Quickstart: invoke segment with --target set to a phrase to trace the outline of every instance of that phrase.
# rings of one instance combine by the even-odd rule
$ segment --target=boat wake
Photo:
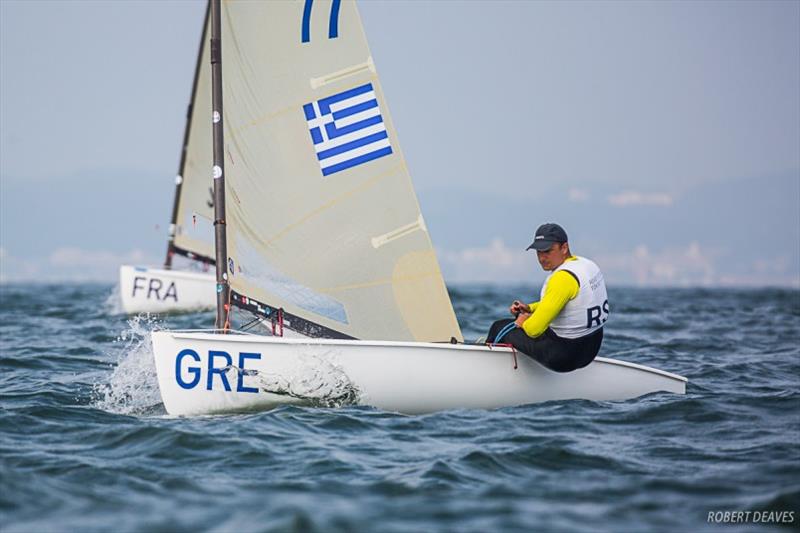
[[[128,320],[128,329],[124,330],[115,340],[117,361],[106,383],[99,383],[94,386],[93,394],[95,407],[111,413],[127,415],[142,415],[163,414],[164,410],[159,390],[150,335],[152,331],[162,329],[159,320],[154,316],[142,314]]]
[[[298,359],[294,368],[283,374],[261,372],[257,370],[243,369],[232,365],[227,367],[224,371],[240,373],[247,376],[255,376],[259,388],[265,392],[298,399],[308,405],[319,407],[338,407],[357,404],[360,398],[360,391],[341,368],[324,358],[312,355],[302,355]]]

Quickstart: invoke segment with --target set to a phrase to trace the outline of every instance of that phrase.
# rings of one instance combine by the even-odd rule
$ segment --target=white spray
[[[97,384],[94,391],[96,399],[95,405],[99,408],[113,413],[133,415],[159,413],[159,408],[163,409],[158,385],[150,336],[151,332],[161,329],[158,320],[153,316],[142,314],[128,320],[128,328],[114,341],[118,347],[114,356],[118,359],[106,384]]]

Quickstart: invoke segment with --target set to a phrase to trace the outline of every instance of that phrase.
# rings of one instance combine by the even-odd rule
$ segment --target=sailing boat
[[[212,100],[217,317],[214,331],[158,331],[151,333],[159,386],[166,411],[177,416],[264,409],[287,403],[356,403],[404,413],[420,413],[453,408],[492,408],[561,399],[623,400],[658,391],[685,393],[686,379],[660,370],[600,357],[585,368],[564,375],[552,372],[508,346],[465,345],[416,198],[354,1],[246,2],[211,0],[209,65]],[[244,309],[272,327],[272,336],[229,331],[232,309]]]
[[[213,189],[209,187],[208,178],[212,162],[211,123],[208,119],[208,103],[211,97],[210,70],[202,66],[209,64],[210,58],[204,30],[201,40],[196,64],[190,104],[188,109],[176,186],[165,261],[163,268],[124,265],[120,266],[120,299],[123,310],[130,314],[144,312],[159,313],[211,309],[215,306],[215,276],[205,271],[214,264],[213,201]],[[204,269],[196,271],[173,269],[173,258],[177,255],[187,258]]]

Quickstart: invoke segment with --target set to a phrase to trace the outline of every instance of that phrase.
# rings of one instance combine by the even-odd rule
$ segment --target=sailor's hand
[[[528,305],[523,303],[516,299],[512,304],[509,309],[511,314],[515,316],[519,315],[521,313],[530,313],[530,309]]]
[[[524,327],[523,326],[523,324],[531,315],[531,313],[523,311],[521,312],[520,312],[515,321],[516,326],[520,328]]]

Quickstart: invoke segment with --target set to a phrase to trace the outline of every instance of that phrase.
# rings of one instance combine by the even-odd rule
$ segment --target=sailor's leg
[[[486,343],[494,343],[497,336],[505,327],[515,320],[511,318],[507,318],[496,321],[492,324],[486,337]],[[506,340],[506,335],[500,342],[511,342]]]
[[[568,372],[576,368],[573,364],[568,344],[554,334],[549,328],[539,337],[531,338],[521,329],[517,328],[505,336],[505,342],[509,342],[517,349],[551,370],[558,372]]]
[[[534,338],[527,336],[523,330],[517,328],[504,336],[504,342],[509,342],[517,349],[551,370],[558,372],[569,372],[584,367],[593,361],[599,350],[602,340],[603,333],[602,328],[588,336],[576,339],[567,339],[558,337],[549,327],[541,336]]]
[[[574,340],[572,362],[575,369],[584,367],[591,363],[597,355],[601,346],[603,338],[603,328],[601,328],[587,336]]]

